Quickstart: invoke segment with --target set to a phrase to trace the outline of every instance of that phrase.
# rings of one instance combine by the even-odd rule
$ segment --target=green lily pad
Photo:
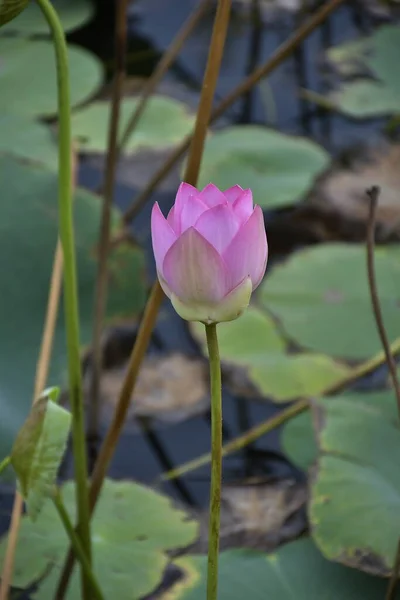
[[[181,102],[167,97],[154,95],[149,101],[134,132],[125,146],[124,153],[132,153],[141,149],[164,149],[178,143],[191,131],[195,119],[194,114],[189,113],[187,106]],[[81,152],[103,153],[107,152],[108,124],[111,104],[107,101],[96,101],[83,109],[74,113],[72,119],[72,132],[79,145]],[[128,98],[121,102],[119,129],[120,134],[124,131],[129,120],[139,101],[139,98]]]
[[[261,395],[265,396],[277,402],[286,402],[302,396],[315,395],[320,393],[347,374],[349,369],[345,366],[337,363],[327,356],[307,353],[291,354],[286,354],[286,345],[273,320],[268,314],[256,308],[251,307],[238,319],[229,323],[222,323],[218,325],[218,335],[221,359],[229,366],[240,367]],[[193,323],[190,328],[206,352],[206,344],[204,326],[198,323]]]
[[[11,463],[17,475],[19,487],[26,504],[28,514],[32,519],[36,519],[48,497],[52,495],[57,475],[66,447],[70,431],[71,421],[71,412],[56,404],[59,394],[59,388],[52,388],[45,391],[40,398],[36,400],[28,417],[18,434],[11,452]]]
[[[400,432],[397,418],[392,414],[388,419],[379,406],[372,403],[356,402],[344,398],[317,405],[318,443],[321,452],[311,487],[309,514],[313,538],[320,549],[328,559],[340,562],[377,575],[388,576],[393,564],[400,532]]]
[[[293,418],[284,425],[281,435],[281,443],[284,451],[293,464],[306,471],[314,464],[318,456],[318,451],[315,431],[313,425],[311,411],[305,411]],[[356,393],[327,398],[322,399],[323,404],[341,399],[356,403],[362,403],[379,411],[387,418],[393,419],[397,419],[397,410],[395,398],[392,391],[384,391],[382,392]]]
[[[0,379],[0,457],[8,454],[14,437],[28,414],[31,406],[35,368],[41,339],[58,228],[57,207],[57,173],[27,164],[3,155],[0,159],[0,269],[2,280],[2,292],[0,296],[0,338],[1,342]],[[96,251],[101,214],[101,202],[97,196],[78,188],[75,197],[75,215],[81,330],[81,342],[86,345],[91,340],[95,281],[97,264]],[[108,322],[134,318],[142,309],[146,295],[143,252],[129,243],[124,243],[111,255],[109,263],[110,292],[107,310]],[[65,333],[62,305],[55,335],[49,385],[65,384],[66,360]],[[116,210],[113,214],[113,227],[119,227],[119,214]]]
[[[356,118],[364,118],[380,116],[399,112],[398,99],[400,91],[400,78],[398,70],[398,57],[400,49],[400,26],[388,25],[380,28],[370,36],[332,49],[327,53],[329,58],[342,74],[356,77],[351,81],[342,83],[338,89],[330,94],[331,101],[344,113]],[[369,78],[358,78],[360,74],[369,76]]]
[[[52,3],[58,14],[65,32],[70,32],[84,25],[93,17],[94,11],[94,7],[91,0],[52,0]],[[16,18],[5,27],[2,31],[16,33],[22,35],[44,34],[49,33],[49,26],[36,2],[30,1],[25,10]],[[16,0],[2,0],[6,3],[15,4]],[[26,0],[23,4],[27,4]]]
[[[260,298],[262,305],[268,309],[279,319],[288,335],[300,345],[315,351],[339,357],[354,359],[366,358],[382,349],[372,311],[366,271],[366,251],[364,245],[337,244],[325,244],[300,251],[294,255],[285,263],[274,268],[260,290]],[[385,325],[390,339],[394,339],[400,335],[400,287],[398,283],[400,275],[400,262],[397,250],[378,248],[375,253],[377,281]]]
[[[188,519],[187,513],[173,508],[169,499],[137,483],[106,480],[92,522],[92,535],[94,571],[105,598],[117,598],[121,600],[134,600],[149,594],[161,581],[168,559],[166,551],[187,546],[195,540],[198,529],[197,522]],[[32,597],[39,600],[52,600],[64,561],[69,542],[55,508],[52,503],[47,503],[35,523],[23,517],[17,545],[13,584],[18,587],[26,587],[45,573],[50,572]],[[75,491],[72,482],[62,487],[62,497],[73,522],[75,511]],[[77,600],[81,597],[79,571],[75,569],[67,595],[66,600]],[[0,542],[0,564],[4,556],[6,545],[6,537]]]
[[[263,208],[280,208],[297,202],[302,199],[311,187],[315,178],[329,165],[330,157],[324,149],[306,138],[292,137],[264,127],[251,125],[229,127],[213,134],[207,140],[198,183],[200,188],[212,182],[223,190],[238,183],[242,188],[252,188],[255,202]]]
[[[275,600],[322,600],[354,600],[359,597],[368,600],[378,600],[385,591],[385,582],[381,580],[328,561],[320,554],[310,539],[303,539],[287,544],[276,552],[269,554],[248,550],[232,550],[221,553],[219,565],[219,581],[218,596],[219,600],[241,600],[245,598],[252,600],[264,600],[268,598]],[[183,570],[183,579],[179,581],[161,597],[170,600],[203,600],[206,596],[206,584],[207,556],[185,556],[174,563]]]
[[[57,111],[57,79],[54,48],[51,41],[31,40],[23,38],[0,36],[0,84],[2,91],[0,98],[0,113],[6,112],[38,116],[54,116]],[[81,48],[69,45],[68,49],[70,68],[71,98],[71,105],[75,106],[87,99],[97,90],[102,81],[103,76],[101,63],[94,55]],[[32,69],[36,75],[32,78]]]
[[[55,139],[49,127],[25,115],[0,113],[0,129],[1,133],[0,142],[0,154],[3,153],[26,159],[35,162],[42,163],[51,168],[57,169],[58,161],[58,151]]]
[[[17,17],[25,8],[30,0],[0,0],[0,27],[8,23]]]

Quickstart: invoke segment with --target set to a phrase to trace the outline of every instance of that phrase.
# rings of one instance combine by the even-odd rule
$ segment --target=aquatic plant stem
[[[101,448],[93,471],[90,489],[90,510],[92,514],[97,502],[105,476],[114,453],[131,401],[132,395],[142,361],[145,355],[160,306],[164,295],[157,280],[153,286],[144,312],[119,397],[112,421]],[[208,129],[211,107],[223,54],[223,50],[229,23],[231,0],[219,0],[214,23],[207,63],[197,115],[195,128],[197,140],[190,149],[190,154],[197,152],[201,158]],[[63,568],[57,592],[57,600],[62,600],[65,596],[69,580],[74,564],[74,556],[70,550]],[[196,160],[189,160],[184,179],[192,185],[196,185],[199,171],[200,160],[198,156]]]
[[[399,415],[400,418],[400,386],[399,379],[397,375],[396,364],[389,343],[383,320],[376,279],[374,256],[376,217],[376,212],[380,191],[380,187],[374,186],[366,191],[369,201],[369,214],[367,228],[367,265],[368,281],[373,311],[380,339],[384,350],[386,361],[391,377],[395,393]],[[386,600],[394,600],[398,581],[400,562],[400,539],[398,544],[393,568],[386,595]]]
[[[217,600],[219,543],[222,464],[222,405],[221,372],[216,323],[211,325],[205,325],[209,358],[210,372],[211,406],[211,478],[209,512],[208,564],[207,575],[207,600]]]
[[[36,0],[52,32],[56,58],[57,74],[59,138],[58,142],[59,152],[59,171],[58,175],[59,195],[59,229],[64,261],[64,285],[63,290],[68,363],[69,391],[72,414],[72,433],[77,509],[77,532],[88,560],[91,562],[91,547],[90,524],[84,420],[82,380],[80,352],[79,319],[75,247],[72,202],[72,169],[69,74],[68,53],[64,32],[56,11],[49,0]],[[82,570],[82,587],[84,600],[90,600],[90,585],[85,584],[86,578]]]
[[[95,455],[98,439],[101,407],[100,402],[100,382],[102,367],[102,355],[101,338],[107,302],[108,275],[107,262],[110,246],[110,229],[116,170],[118,155],[118,131],[121,99],[125,77],[125,68],[127,41],[127,0],[119,0],[115,5],[116,14],[115,37],[115,67],[108,135],[108,144],[103,191],[103,200],[98,253],[98,266],[96,278],[94,301],[94,318],[93,327],[91,360],[90,398],[88,416],[88,438],[93,449],[91,454]]]
[[[306,39],[336,8],[342,4],[345,0],[331,0],[312,13],[314,14],[287,40],[282,44],[264,64],[255,69],[253,73],[247,77],[222,100],[213,111],[210,120],[211,124],[216,120],[245,93],[270,73],[292,54],[296,47]],[[137,216],[151,195],[189,148],[194,134],[189,134],[166,160],[154,175],[144,190],[135,198],[124,214],[124,223],[127,224]]]
[[[289,420],[294,417],[309,409],[309,400],[305,398],[299,400],[283,410],[278,414],[266,420],[224,445],[222,449],[222,456],[224,457],[245,447],[267,433],[282,425]],[[320,396],[328,396],[341,392],[359,379],[367,375],[376,369],[384,363],[386,359],[385,353],[381,351],[371,358],[350,370],[351,371],[338,381],[321,392]],[[209,463],[212,455],[208,453],[177,467],[161,476],[161,481],[168,481],[184,475]],[[393,355],[400,354],[400,336],[391,344],[390,348]]]
[[[56,509],[73,548],[75,556],[80,563],[85,575],[91,586],[91,597],[94,600],[106,600],[93,573],[91,566],[83,549],[79,538],[77,535],[68,513],[66,509],[59,489],[55,487],[53,494],[53,501]]]

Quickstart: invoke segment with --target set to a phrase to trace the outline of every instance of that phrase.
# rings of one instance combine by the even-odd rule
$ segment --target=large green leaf
[[[268,600],[339,600],[355,600],[361,598],[365,600],[379,600],[385,592],[385,583],[378,579],[327,561],[318,551],[310,539],[303,539],[286,545],[276,552],[269,554],[247,550],[232,550],[221,553],[219,567],[219,583],[218,596],[219,600]],[[162,598],[170,600],[203,600],[206,596],[207,556],[186,556],[175,562],[183,570],[183,579],[178,581]]]
[[[55,139],[49,127],[37,121],[33,118],[25,115],[5,113],[0,113],[0,153],[5,153],[36,162],[45,164],[47,166],[56,169],[58,162],[58,151]]]
[[[26,7],[29,1],[30,0],[0,0],[0,27],[8,23],[17,17]]]
[[[286,346],[272,318],[267,314],[258,309],[250,307],[239,319],[229,323],[222,323],[218,325],[218,333],[221,357],[224,362],[242,370],[242,380],[244,372],[249,380],[261,394],[278,402],[285,402],[299,397],[318,394],[348,373],[348,368],[337,363],[327,356],[309,353],[293,354],[286,354]],[[195,335],[206,348],[204,328],[201,324],[194,323],[190,326]],[[234,378],[237,386],[238,377]]]
[[[125,147],[125,152],[131,153],[140,149],[164,149],[181,141],[183,137],[189,133],[194,123],[194,115],[189,113],[185,104],[171,98],[154,95],[149,101],[134,132]],[[110,103],[105,101],[99,101],[92,103],[82,110],[75,112],[72,118],[72,132],[77,141],[82,152],[105,153],[107,149],[107,137],[110,108]],[[134,98],[122,100],[119,124],[119,133],[123,132],[140,99]]]
[[[378,575],[388,575],[393,564],[400,531],[400,432],[397,417],[393,413],[389,418],[383,414],[381,407],[372,403],[355,402],[345,398],[317,405],[315,421],[319,424],[318,443],[321,452],[311,487],[309,514],[314,539],[326,557]]]
[[[291,461],[300,468],[306,471],[317,461],[318,452],[315,432],[310,411],[306,411],[293,418],[284,425],[281,436],[281,441],[283,449]],[[322,403],[329,402],[334,402],[339,399],[343,399],[356,403],[360,402],[368,406],[370,405],[388,418],[397,418],[397,408],[393,392],[389,391],[381,392],[356,393],[321,399]]]
[[[26,503],[29,516],[33,519],[37,518],[47,498],[52,495],[59,467],[63,457],[69,435],[71,422],[71,413],[56,404],[60,392],[56,387],[45,391],[39,399],[35,402],[27,419],[18,434],[11,452],[11,463],[17,475],[21,493]]]
[[[329,58],[337,67],[339,71],[346,75],[368,74],[369,78],[356,78],[349,82],[343,83],[338,90],[332,92],[330,96],[335,105],[343,112],[353,117],[360,118],[365,118],[384,115],[399,112],[400,77],[398,67],[398,57],[400,50],[400,27],[393,25],[388,25],[380,28],[370,36],[357,41],[348,43],[332,49],[328,53]]]
[[[287,334],[299,344],[312,350],[346,358],[360,359],[368,357],[382,349],[372,311],[366,271],[366,251],[364,245],[337,244],[325,244],[300,251],[280,266],[275,267],[260,290],[261,303],[279,318]],[[389,337],[393,339],[400,335],[400,263],[398,250],[378,248],[375,253],[376,272],[380,299],[385,324]]]
[[[94,569],[105,599],[133,600],[146,596],[159,584],[168,561],[166,551],[187,546],[195,540],[198,528],[197,523],[188,519],[188,514],[173,508],[169,499],[143,486],[129,482],[114,482],[106,479],[92,522],[92,534]],[[48,502],[34,524],[28,518],[23,518],[17,546],[13,583],[16,587],[25,587],[45,573],[50,572],[32,597],[42,600],[52,600],[60,574],[69,542],[53,504]],[[69,483],[62,487],[62,497],[73,522],[75,511],[75,492],[73,484]],[[72,600],[81,599],[79,571],[75,569],[66,598]],[[6,537],[0,542],[0,565],[6,549]]]
[[[94,11],[94,7],[91,0],[52,0],[52,3],[60,19],[65,32],[70,32],[82,26],[92,18]],[[42,12],[36,2],[31,0],[25,10],[15,19],[6,26],[2,31],[17,33],[22,35],[43,34],[50,33],[48,24],[44,17]],[[7,4],[16,3],[18,0],[2,0]]]
[[[292,137],[261,126],[245,125],[247,126],[233,126],[213,134],[207,141],[199,178],[199,187],[203,187],[211,181],[222,189],[238,184],[245,188],[252,188],[255,202],[265,208],[277,208],[292,204],[302,199],[311,186],[316,176],[329,165],[329,156],[324,149],[306,138]]]
[[[55,246],[57,239],[57,176],[55,172],[25,164],[4,155],[0,160],[0,269],[2,285],[0,299],[0,457],[8,453],[14,436],[29,412],[32,398],[34,373],[40,344]],[[79,188],[75,197],[75,215],[82,345],[91,340],[94,291],[96,271],[96,247],[101,215],[101,204],[99,198]],[[145,300],[144,271],[144,256],[140,250],[128,243],[124,243],[112,255],[109,263],[110,295],[108,307],[109,321],[135,317],[142,308]],[[61,315],[57,325],[49,383],[57,385],[65,383],[66,357],[64,320]],[[119,226],[119,215],[114,211],[113,218],[114,227]]]
[[[0,112],[10,112],[31,115],[53,116],[57,111],[57,75],[55,65],[55,56],[53,43],[49,41],[35,40],[13,37],[0,36],[0,84],[2,91],[0,98]],[[96,91],[102,80],[102,66],[97,58],[82,48],[69,45],[68,50],[70,66],[71,100],[71,106],[79,105]]]

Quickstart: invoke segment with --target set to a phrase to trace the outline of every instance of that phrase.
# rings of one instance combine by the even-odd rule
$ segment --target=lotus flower
[[[206,324],[234,320],[247,308],[252,291],[260,284],[266,269],[268,250],[263,214],[259,206],[254,207],[251,189],[243,190],[238,184],[222,192],[214,184],[209,184],[201,191],[186,183],[182,183],[178,190],[174,205],[165,220],[157,202],[153,207],[151,219],[152,240],[159,282],[180,317],[190,321],[200,321]]]

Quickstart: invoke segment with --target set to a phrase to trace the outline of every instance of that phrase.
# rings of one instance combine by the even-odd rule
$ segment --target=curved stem
[[[58,488],[55,488],[53,495],[53,501],[70,541],[74,551],[75,555],[79,561],[89,583],[90,581],[92,597],[95,600],[105,600],[97,581],[93,573],[91,566],[83,549],[79,538],[76,533],[65,506],[60,492]]]
[[[85,441],[83,401],[80,349],[78,303],[76,265],[72,207],[72,163],[71,140],[69,75],[68,52],[64,33],[57,14],[49,0],[36,0],[49,25],[53,38],[56,56],[58,93],[59,147],[59,175],[58,180],[59,188],[59,230],[63,253],[64,265],[64,298],[69,380],[69,389],[72,412],[72,431],[78,522],[77,531],[89,563],[91,558],[91,547],[86,454]],[[86,590],[84,585],[84,598],[90,597]],[[82,581],[86,580],[82,573]]]
[[[207,585],[207,600],[217,600],[218,574],[219,537],[220,523],[221,483],[222,473],[222,406],[221,373],[220,360],[217,335],[216,324],[205,325],[209,358],[210,372],[211,402],[211,477],[210,500],[209,523],[208,556]]]

